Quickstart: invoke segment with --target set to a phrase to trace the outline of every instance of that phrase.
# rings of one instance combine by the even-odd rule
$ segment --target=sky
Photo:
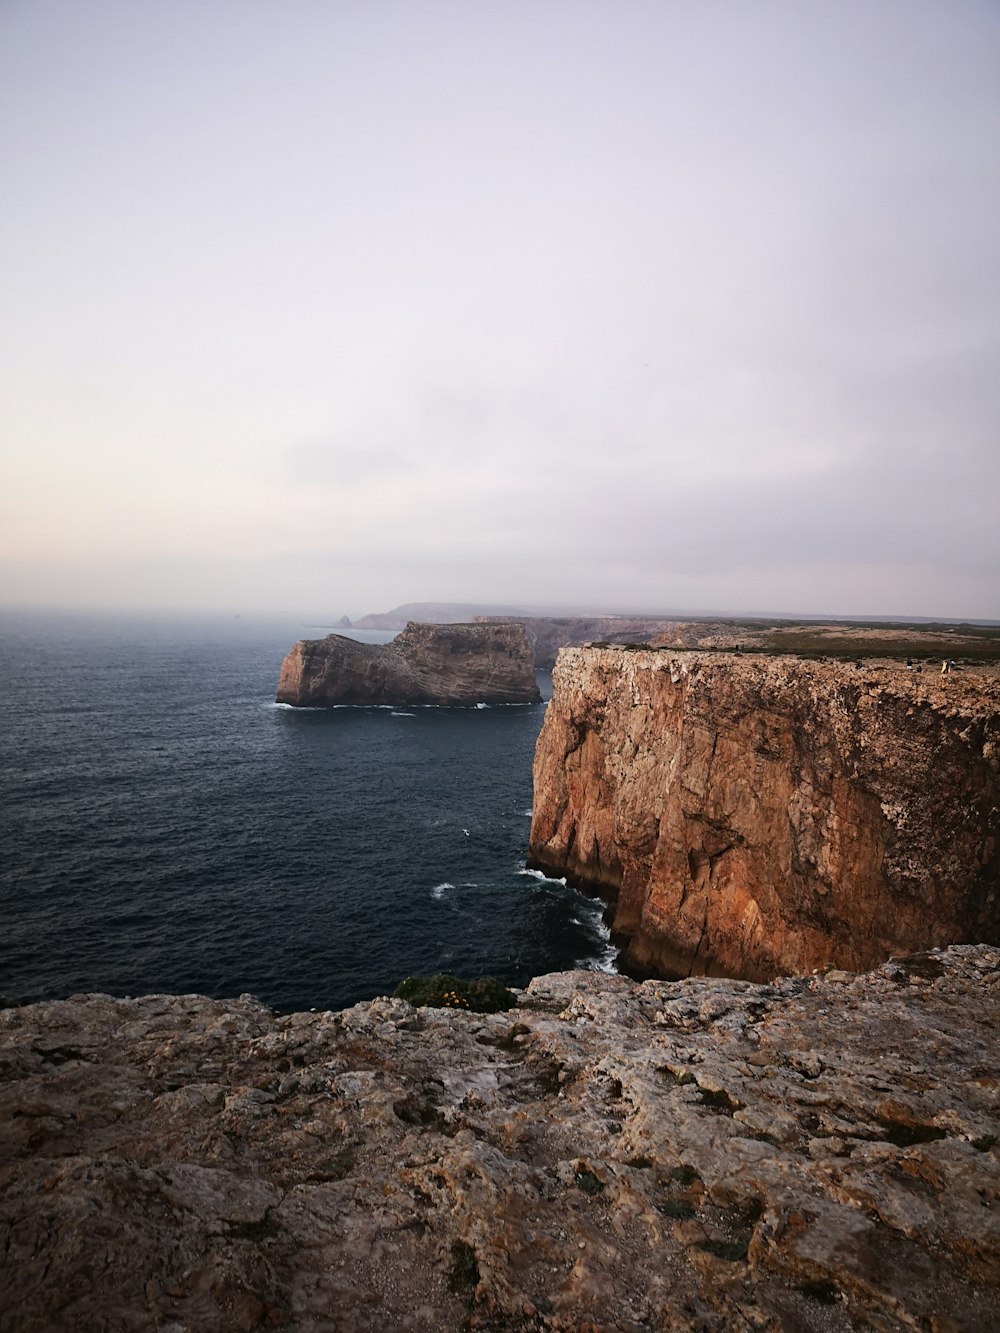
[[[356,616],[416,599],[639,610],[1000,617],[1000,5],[990,0],[310,0],[1,0],[0,18],[0,604]]]

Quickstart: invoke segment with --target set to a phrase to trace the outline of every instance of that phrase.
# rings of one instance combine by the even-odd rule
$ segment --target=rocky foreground
[[[511,1012],[485,1016],[382,999],[341,1012],[276,1016],[248,997],[224,1003],[195,996],[79,997],[0,1012],[0,1327],[4,1330],[435,1330],[470,1328],[522,1330],[980,1330],[1000,1328],[1000,949],[969,945],[889,963],[867,976],[843,973],[757,985],[738,981],[645,982],[580,972],[536,978]]]

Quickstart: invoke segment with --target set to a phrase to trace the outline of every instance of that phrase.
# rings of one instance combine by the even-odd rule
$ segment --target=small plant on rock
[[[585,1193],[592,1196],[602,1193],[606,1189],[604,1184],[589,1168],[581,1168],[574,1175],[574,1185]]]
[[[695,1210],[693,1206],[685,1201],[670,1199],[656,1205],[658,1211],[665,1216],[674,1220],[682,1221],[692,1219],[695,1215]]]
[[[454,1292],[467,1295],[474,1291],[480,1280],[480,1272],[474,1247],[463,1241],[457,1240],[451,1244],[452,1267],[449,1277],[449,1285]]]
[[[402,998],[415,1007],[443,1007],[481,1013],[493,1013],[507,1010],[517,1005],[517,996],[493,977],[484,977],[473,980],[465,980],[444,973],[423,977],[408,977],[401,981],[393,993],[394,998]]]

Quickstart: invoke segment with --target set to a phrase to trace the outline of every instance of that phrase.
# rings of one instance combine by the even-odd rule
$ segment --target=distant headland
[[[534,675],[532,651],[522,625],[494,622],[478,624],[409,624],[390,644],[369,645],[338,634],[296,643],[282,662],[276,702],[298,706],[325,707],[341,705],[413,705],[472,706],[479,704],[519,704],[539,702],[540,695]]]
[[[336,623],[339,628],[398,630],[411,622],[445,624],[460,622],[523,624],[533,652],[535,668],[551,669],[561,648],[599,643],[679,649],[734,650],[805,655],[915,657],[963,657],[970,661],[1000,661],[1000,626],[997,622],[863,617],[797,617],[786,615],[663,612],[647,613],[572,610],[544,607],[491,606],[484,603],[449,603],[411,602],[382,613],[367,614],[352,623],[344,616]]]

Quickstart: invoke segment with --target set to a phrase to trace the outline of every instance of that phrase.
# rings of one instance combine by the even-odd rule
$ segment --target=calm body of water
[[[541,972],[579,965],[611,965],[600,904],[523,870],[530,820],[532,755],[544,708],[294,710],[272,704],[281,658],[296,639],[326,633],[320,625],[102,620],[10,613],[0,616],[0,993],[24,999],[98,990],[118,994],[200,992],[222,997],[249,991],[278,1008],[340,1007],[390,990],[403,975],[448,970],[464,976],[490,973],[516,985]]]

